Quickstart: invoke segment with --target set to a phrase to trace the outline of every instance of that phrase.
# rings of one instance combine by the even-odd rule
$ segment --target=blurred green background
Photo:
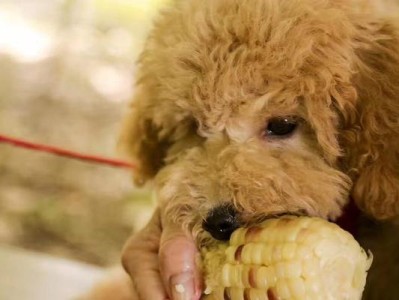
[[[27,1],[1,0],[0,5],[0,133],[91,154],[117,158],[116,145],[121,118],[126,110],[134,89],[135,63],[154,16],[166,0],[36,0]],[[103,266],[119,261],[120,249],[132,231],[144,225],[151,212],[151,203],[148,191],[135,189],[131,182],[131,173],[126,170],[91,164],[25,150],[0,144],[0,243],[12,245],[61,257],[71,258]]]

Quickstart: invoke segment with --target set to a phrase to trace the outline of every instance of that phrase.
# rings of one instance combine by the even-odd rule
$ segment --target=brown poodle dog
[[[123,137],[129,152],[139,167],[135,181],[140,184],[154,178],[159,205],[166,216],[182,226],[196,238],[199,244],[212,241],[212,237],[225,240],[234,228],[270,215],[301,214],[336,220],[351,199],[370,220],[361,222],[367,230],[359,229],[357,238],[374,253],[375,259],[367,284],[366,299],[399,299],[399,239],[394,222],[376,222],[395,218],[399,213],[399,27],[384,11],[381,1],[374,7],[366,0],[177,0],[158,19],[143,51],[136,95]]]

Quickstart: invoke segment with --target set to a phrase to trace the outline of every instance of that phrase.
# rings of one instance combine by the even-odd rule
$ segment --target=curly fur
[[[167,217],[182,225],[201,241],[208,240],[200,225],[210,209],[221,203],[233,203],[244,221],[250,222],[258,216],[285,213],[301,213],[335,220],[351,197],[366,215],[377,220],[394,219],[399,213],[399,27],[394,19],[389,17],[381,1],[376,7],[366,0],[181,0],[176,2],[158,18],[141,57],[137,93],[121,139],[132,158],[139,166],[135,181],[141,184],[154,178],[160,205]],[[298,130],[290,138],[276,139],[265,137],[264,132],[269,120],[281,116],[296,116],[301,122]]]

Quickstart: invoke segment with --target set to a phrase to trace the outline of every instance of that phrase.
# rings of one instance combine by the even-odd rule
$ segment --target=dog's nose
[[[211,234],[214,239],[225,241],[229,239],[234,230],[240,226],[239,221],[237,215],[237,211],[230,205],[222,205],[211,210],[208,215],[206,219],[203,223],[203,228]]]

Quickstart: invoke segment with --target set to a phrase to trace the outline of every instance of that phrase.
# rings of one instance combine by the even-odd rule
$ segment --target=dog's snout
[[[229,239],[234,230],[240,226],[236,210],[232,206],[228,205],[223,205],[218,207],[217,207],[210,211],[206,219],[203,223],[203,228],[211,234],[213,238],[224,241]]]

